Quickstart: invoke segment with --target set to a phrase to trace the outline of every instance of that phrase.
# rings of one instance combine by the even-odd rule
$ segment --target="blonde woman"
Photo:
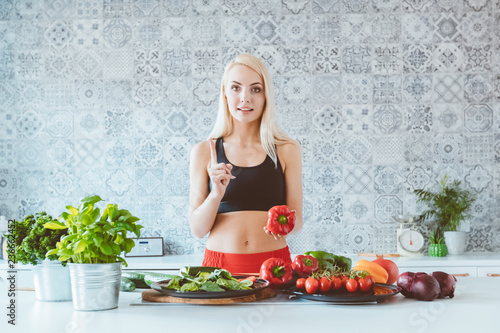
[[[297,233],[303,226],[302,209],[303,200],[301,175],[302,169],[300,146],[281,131],[277,124],[273,89],[271,79],[267,69],[261,60],[250,54],[242,54],[235,57],[226,67],[222,79],[218,112],[216,122],[208,141],[201,142],[194,146],[191,153],[190,170],[190,187],[189,222],[192,233],[197,237],[202,238],[208,234],[203,265],[225,268],[234,274],[258,274],[262,262],[271,257],[279,257],[291,262],[290,254],[285,236],[271,233],[265,229],[268,217],[267,213],[270,208],[276,205],[287,205],[290,209],[295,210],[296,220],[292,233]]]

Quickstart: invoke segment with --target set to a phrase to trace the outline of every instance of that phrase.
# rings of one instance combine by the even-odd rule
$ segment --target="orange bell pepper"
[[[376,283],[387,283],[388,279],[388,274],[386,270],[380,265],[377,263],[371,261],[365,260],[359,260],[356,264],[356,266],[352,269],[359,271],[367,271],[370,275],[374,277]]]

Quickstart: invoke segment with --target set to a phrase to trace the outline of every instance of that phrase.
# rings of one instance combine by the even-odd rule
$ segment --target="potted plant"
[[[460,254],[465,252],[465,246],[466,236],[465,232],[460,231],[460,225],[465,219],[469,217],[469,211],[476,198],[474,194],[469,191],[460,188],[461,182],[456,180],[450,185],[447,184],[447,178],[445,175],[441,182],[441,190],[438,192],[433,192],[421,189],[414,190],[416,194],[419,198],[417,202],[425,202],[431,205],[429,210],[423,212],[424,218],[434,217],[439,229],[444,231],[444,238],[449,254]]]
[[[55,254],[46,257],[46,252],[55,246],[62,236],[66,234],[66,230],[49,230],[44,227],[45,224],[54,221],[52,217],[45,212],[40,212],[33,215],[29,215],[25,217],[23,221],[14,220],[13,225],[12,234],[15,244],[15,250],[14,254],[16,263],[29,264],[33,265],[34,283],[36,299],[40,301],[68,301],[72,299],[69,270],[64,263],[57,260],[58,256]]]
[[[63,236],[55,248],[47,252],[47,256],[57,254],[60,261],[73,261],[69,264],[73,297],[73,306],[75,310],[90,311],[112,309],[117,307],[122,264],[127,265],[125,259],[121,257],[122,252],[127,253],[136,245],[133,239],[128,237],[126,233],[131,232],[139,238],[142,226],[136,223],[139,219],[131,214],[128,210],[118,209],[117,204],[108,204],[101,215],[99,208],[94,205],[102,200],[99,196],[93,195],[81,199],[78,207],[66,206],[69,212],[63,212],[60,218],[61,222],[55,220],[44,225],[47,229],[67,229],[67,235]]]
[[[433,230],[432,230],[431,234],[429,238],[430,242],[428,249],[429,254],[430,256],[439,257],[443,257],[447,255],[448,253],[447,247],[445,243],[443,234],[442,230],[438,227]]]

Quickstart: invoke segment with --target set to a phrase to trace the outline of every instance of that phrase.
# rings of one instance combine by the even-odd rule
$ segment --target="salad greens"
[[[174,290],[183,292],[203,290],[212,292],[213,291],[240,290],[246,290],[251,289],[253,282],[252,280],[239,280],[233,277],[230,272],[224,269],[216,269],[212,272],[198,272],[194,277],[185,272],[181,272],[181,275],[167,279],[165,284],[162,284],[162,288],[165,289]]]

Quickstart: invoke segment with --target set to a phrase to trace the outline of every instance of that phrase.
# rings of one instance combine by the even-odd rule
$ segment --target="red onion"
[[[413,278],[415,274],[416,273],[410,272],[405,272],[401,274],[400,274],[397,280],[397,286],[401,287],[401,293],[406,297],[413,298],[413,296],[411,292],[411,287],[413,283]]]
[[[441,271],[436,271],[431,274],[438,282],[440,286],[441,290],[439,297],[439,298],[443,298],[447,296],[451,298],[455,297],[454,296],[454,292],[456,287],[457,279],[453,276]]]
[[[438,281],[433,277],[425,273],[416,273],[413,278],[413,283],[411,287],[410,291],[416,299],[424,301],[431,301],[435,299],[440,295],[441,291],[440,285]]]

